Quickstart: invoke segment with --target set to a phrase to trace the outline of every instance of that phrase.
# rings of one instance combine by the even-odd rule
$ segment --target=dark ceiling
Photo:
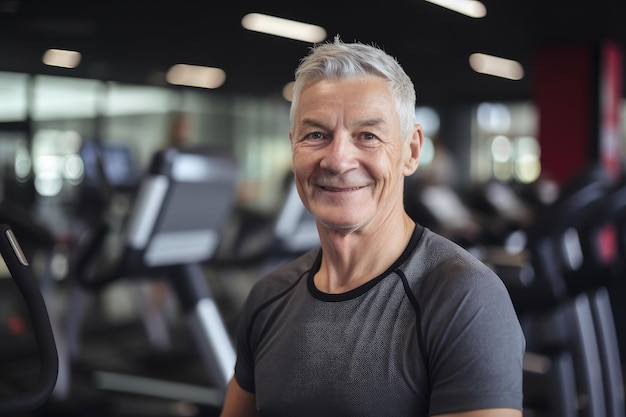
[[[155,84],[163,83],[163,73],[173,64],[182,63],[221,67],[227,74],[227,82],[214,93],[264,95],[279,94],[283,85],[292,79],[295,66],[311,45],[306,43],[248,31],[241,26],[241,18],[247,13],[258,12],[320,25],[326,29],[329,39],[338,34],[343,40],[377,44],[398,58],[415,83],[420,104],[435,104],[447,102],[504,101],[526,100],[532,97],[533,60],[538,50],[546,45],[595,44],[608,38],[626,45],[625,16],[618,1],[600,0],[482,0],[487,8],[487,17],[480,19],[471,19],[422,0],[393,0],[364,2],[333,0],[306,2],[278,0],[235,0],[219,2],[214,0],[76,0],[55,1],[0,0],[0,71],[9,71],[82,77],[125,82]],[[518,82],[475,73],[468,67],[468,56],[474,52],[483,52],[521,61],[527,76]],[[42,53],[49,48],[66,48],[80,51],[83,56],[80,67],[71,70],[47,67],[41,63]]]

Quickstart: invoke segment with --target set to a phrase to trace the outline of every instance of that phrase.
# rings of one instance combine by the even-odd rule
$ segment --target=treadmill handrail
[[[7,267],[25,301],[30,316],[41,363],[38,381],[31,390],[9,398],[0,399],[0,415],[12,415],[33,410],[41,406],[50,396],[55,386],[58,374],[58,354],[54,337],[52,330],[46,305],[29,265],[10,226],[6,224],[0,224],[0,251]]]

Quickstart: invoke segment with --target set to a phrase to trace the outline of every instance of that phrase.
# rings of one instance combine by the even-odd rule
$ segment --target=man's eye
[[[307,140],[308,139],[321,139],[324,137],[322,133],[318,132],[312,132],[306,135]]]
[[[368,140],[368,141],[377,139],[377,136],[373,134],[369,133],[363,133],[362,136],[363,139]]]

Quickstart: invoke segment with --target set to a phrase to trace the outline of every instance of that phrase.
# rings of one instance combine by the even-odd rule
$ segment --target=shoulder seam
[[[257,317],[260,312],[273,303],[277,300],[281,298],[291,291],[302,279],[305,276],[310,272],[310,269],[307,269],[290,285],[284,290],[268,300],[261,304],[254,312],[251,317],[246,331],[248,335],[250,335],[253,325],[255,322]]]
[[[416,338],[421,352],[421,356],[426,374],[427,380],[430,381],[430,372],[428,354],[422,328],[422,320],[421,309],[417,298],[413,292],[404,271],[398,268],[394,271],[401,279],[406,295],[414,309],[416,320],[416,327],[417,331]],[[429,399],[429,393],[425,398]]]

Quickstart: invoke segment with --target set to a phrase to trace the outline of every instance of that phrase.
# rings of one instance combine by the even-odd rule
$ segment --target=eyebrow
[[[384,119],[380,118],[374,118],[370,119],[366,119],[358,122],[353,125],[361,127],[366,126],[373,126],[382,125],[386,124]]]
[[[309,118],[304,118],[301,123],[303,126],[314,127],[325,129],[328,129],[327,125],[320,121],[315,119]]]

